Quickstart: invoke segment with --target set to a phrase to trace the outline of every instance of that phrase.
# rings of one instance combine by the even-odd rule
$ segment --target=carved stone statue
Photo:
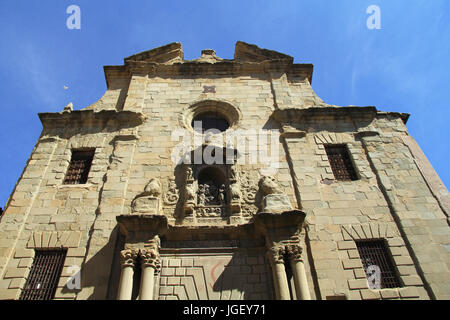
[[[274,177],[270,176],[264,176],[260,181],[259,186],[263,197],[261,205],[261,209],[266,212],[275,212],[280,213],[284,211],[292,210],[292,206],[288,196],[284,194],[282,190],[277,183]]]
[[[161,210],[161,198],[160,200],[161,192],[161,184],[158,178],[152,178],[145,188],[143,193],[139,194],[132,202],[132,212],[142,213],[147,214],[160,214]]]
[[[159,180],[160,179],[154,178],[150,180],[150,181],[145,188],[144,193],[148,195],[148,196],[159,197],[161,194],[161,184]]]
[[[233,202],[238,201],[242,198],[242,194],[240,188],[238,184],[231,184],[229,188],[230,192],[231,200]]]
[[[73,103],[71,102],[66,106],[64,107],[63,112],[65,113],[69,113],[73,111]]]
[[[198,204],[202,206],[206,204],[207,188],[208,186],[205,184],[200,184],[198,190]]]
[[[226,189],[225,184],[222,184],[219,189],[219,191],[218,196],[220,205],[224,205],[226,204],[226,200],[225,195]]]
[[[278,185],[273,176],[265,176],[261,178],[260,183],[260,188],[264,196],[265,195],[266,196],[270,194],[281,194],[283,193],[281,189]]]
[[[194,177],[193,179],[193,171],[191,167],[189,165],[186,169],[186,181],[188,182],[193,181]]]

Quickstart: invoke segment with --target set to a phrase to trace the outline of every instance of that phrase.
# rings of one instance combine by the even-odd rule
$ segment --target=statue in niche
[[[191,203],[193,202],[195,203],[196,198],[196,194],[195,187],[193,184],[186,184],[185,189],[185,199],[187,203]]]
[[[235,166],[231,166],[230,169],[230,179],[231,181],[235,181],[237,178],[237,172]]]
[[[206,205],[217,205],[221,204],[219,188],[211,181],[207,181],[207,182],[200,184],[199,183],[198,194],[198,204],[203,206]],[[225,195],[223,193],[223,199],[225,199]]]
[[[191,167],[189,165],[186,169],[186,181],[190,181],[194,180],[193,175],[193,171]]]
[[[202,206],[205,205],[206,201],[206,196],[207,190],[206,192],[207,185],[205,184],[200,184],[198,190],[198,204]]]
[[[143,193],[139,194],[132,202],[132,212],[142,213],[147,214],[160,214],[161,210],[161,201],[160,197],[162,193],[161,190],[161,184],[158,178],[152,178],[146,186]]]
[[[218,198],[220,205],[225,205],[226,203],[225,195],[226,189],[225,184],[222,184],[219,189]]]

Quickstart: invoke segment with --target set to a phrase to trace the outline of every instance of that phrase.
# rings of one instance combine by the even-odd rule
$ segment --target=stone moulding
[[[148,117],[144,114],[139,112],[127,111],[104,110],[97,112],[93,110],[76,110],[78,111],[54,113],[40,113],[38,114],[43,126],[44,130],[56,128],[77,127],[83,128],[90,127],[102,127],[113,124],[118,127],[122,127],[129,128],[141,125]]]
[[[376,107],[370,106],[361,107],[357,106],[337,107],[329,106],[331,107],[313,107],[302,109],[293,108],[279,109],[274,111],[271,117],[285,125],[292,123],[319,119],[340,120],[347,118],[370,121],[374,119],[379,115],[388,115],[401,118],[405,125],[410,115],[406,113],[390,112],[382,112],[377,110]]]
[[[257,214],[249,221],[243,224],[231,225],[204,225],[192,226],[188,225],[182,226],[177,226],[169,224],[166,216],[146,215],[141,214],[121,215],[116,217],[121,232],[126,238],[127,243],[138,242],[144,242],[156,235],[166,237],[173,240],[194,239],[197,234],[203,240],[205,234],[215,235],[212,238],[219,241],[220,235],[227,235],[226,239],[230,240],[234,239],[238,240],[240,237],[249,238],[258,237],[258,235],[267,235],[267,232],[275,230],[276,233],[288,239],[299,232],[303,226],[306,215],[303,211],[297,210],[291,210],[279,213],[267,212],[261,212]]]
[[[121,79],[129,78],[133,75],[153,76],[156,75],[162,76],[185,75],[207,75],[216,76],[219,74],[236,75],[245,74],[264,74],[273,72],[286,73],[295,76],[301,76],[308,79],[310,84],[312,82],[313,64],[293,64],[294,59],[290,56],[274,51],[260,48],[255,45],[253,45],[238,41],[236,44],[234,59],[221,59],[214,55],[213,62],[207,59],[184,60],[184,56],[181,43],[176,42],[134,55],[124,59],[124,65],[120,66],[105,66],[104,71],[108,89],[112,79],[123,78]],[[211,55],[211,53],[206,52],[206,55]]]

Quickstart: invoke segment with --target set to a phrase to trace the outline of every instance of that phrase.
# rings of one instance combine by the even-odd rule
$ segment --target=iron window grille
[[[60,249],[56,250],[36,250],[34,260],[28,277],[19,299],[22,300],[50,300],[54,298],[57,287],[65,261],[67,250],[65,249]]]
[[[332,170],[336,180],[347,181],[357,180],[358,178],[346,146],[344,145],[329,145],[324,147],[325,148]]]
[[[402,286],[393,263],[388,249],[384,240],[381,239],[377,240],[368,240],[356,241],[356,245],[370,285],[371,281],[376,283],[377,279],[376,277],[379,277],[378,282],[379,289],[388,288],[397,288]]]
[[[94,150],[90,150],[88,151],[73,151],[69,167],[66,175],[64,180],[64,184],[85,184],[87,181],[92,162],[94,155]]]

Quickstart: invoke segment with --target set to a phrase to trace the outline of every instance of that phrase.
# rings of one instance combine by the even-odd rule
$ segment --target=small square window
[[[54,298],[57,287],[65,261],[67,250],[63,249],[56,250],[36,250],[34,260],[28,277],[19,299],[20,300],[50,300]]]
[[[64,180],[64,184],[85,184],[87,181],[92,162],[94,155],[95,150],[83,151],[76,151],[72,151],[72,156],[68,170]]]
[[[383,239],[377,239],[375,240],[366,240],[356,241],[356,245],[370,286],[372,289],[395,288],[401,287],[400,281],[393,263],[388,249],[386,243]]]
[[[332,170],[336,180],[345,181],[350,181],[358,179],[356,172],[354,168],[348,151],[346,145],[326,145],[325,148]]]

